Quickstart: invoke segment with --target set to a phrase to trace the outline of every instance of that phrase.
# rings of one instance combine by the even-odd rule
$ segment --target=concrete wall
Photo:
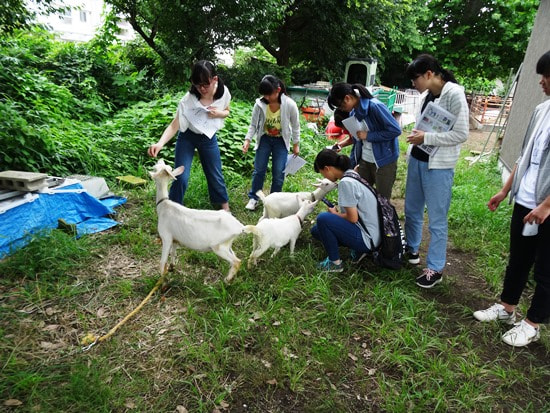
[[[499,160],[508,171],[512,169],[520,153],[523,140],[531,114],[536,106],[547,98],[539,85],[540,75],[536,74],[536,63],[542,54],[550,50],[550,0],[541,0],[525,56],[507,123],[500,153]]]

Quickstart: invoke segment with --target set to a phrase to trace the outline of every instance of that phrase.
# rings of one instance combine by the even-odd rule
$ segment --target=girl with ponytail
[[[286,87],[281,80],[271,75],[265,75],[259,85],[259,92],[262,97],[257,99],[253,109],[251,122],[242,147],[243,153],[247,153],[252,139],[256,138],[254,167],[251,188],[248,194],[249,200],[245,208],[252,211],[256,208],[258,201],[257,191],[262,190],[270,156],[272,160],[272,179],[270,193],[281,191],[284,183],[284,173],[291,142],[294,156],[299,155],[300,128],[298,108],[296,104],[286,93]]]
[[[427,207],[430,238],[425,268],[416,280],[417,285],[423,288],[431,288],[442,280],[442,274],[446,261],[448,222],[447,217],[450,205],[455,166],[459,156],[461,144],[467,140],[469,128],[469,111],[463,88],[456,83],[456,79],[451,72],[443,68],[435,58],[428,54],[421,54],[406,67],[406,76],[411,80],[412,84],[420,93],[427,92],[421,109],[422,113],[428,102],[432,101],[457,117],[452,129],[445,132],[429,132],[413,129],[407,140],[410,145],[405,196],[405,230],[409,263],[416,264],[420,263],[419,251],[422,235],[425,208]],[[438,149],[430,155],[420,148],[421,144],[432,145]]]
[[[332,109],[336,108],[349,113],[359,121],[365,121],[369,131],[359,131],[354,139],[354,144],[351,154],[352,167],[381,194],[390,200],[393,186],[396,177],[397,165],[399,154],[398,137],[402,134],[398,123],[394,118],[385,104],[373,97],[369,91],[361,84],[337,83],[331,88],[327,102]]]
[[[373,193],[358,180],[352,177],[343,176],[347,172],[353,174],[358,174],[351,169],[351,161],[347,155],[340,154],[330,149],[323,149],[317,156],[314,162],[314,170],[333,182],[340,181],[338,185],[338,207],[334,206],[329,207],[327,211],[318,215],[316,223],[311,230],[312,236],[322,242],[328,254],[327,258],[317,265],[320,270],[331,272],[343,272],[343,263],[339,254],[339,247],[344,246],[351,249],[351,260],[353,264],[357,263],[369,253],[371,244],[377,247],[380,243],[380,235],[377,211],[377,200]]]

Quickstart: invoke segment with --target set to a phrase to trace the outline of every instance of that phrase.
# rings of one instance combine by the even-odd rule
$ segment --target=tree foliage
[[[377,59],[383,79],[393,84],[402,79],[403,65],[420,52],[430,52],[460,75],[491,78],[508,75],[510,68],[517,68],[523,57],[539,0],[430,0],[426,2],[416,2],[412,0],[252,0],[247,2],[230,0],[212,0],[207,4],[198,0],[166,2],[159,0],[107,0],[118,12],[125,16],[148,45],[160,56],[169,75],[178,80],[187,77],[190,62],[200,58],[214,58],[216,50],[227,48],[234,49],[241,45],[261,44],[274,58],[279,66],[294,69],[293,78],[299,81],[319,79],[340,80],[345,63],[351,56]]]
[[[12,33],[14,30],[28,27],[34,16],[34,11],[29,8],[24,0],[3,0],[0,4],[0,34],[5,33]],[[36,10],[45,13],[63,10],[63,6],[58,7],[53,5],[56,0],[34,0]]]
[[[507,76],[511,68],[517,69],[522,61],[528,44],[539,0],[432,0],[427,3],[428,12],[418,29],[426,38],[425,49],[444,60],[462,76],[494,78]]]
[[[238,45],[253,45],[259,43],[274,57],[280,67],[307,67],[311,75],[332,79],[336,75],[341,75],[346,60],[353,56],[383,59],[385,51],[398,49],[402,46],[419,44],[413,0],[257,0],[245,2],[230,0],[213,0],[206,5],[198,0],[167,2],[156,0],[107,0],[117,12],[122,14],[145,41],[163,60],[171,69],[167,71],[179,79],[187,74],[189,62],[201,58],[213,58],[216,50],[227,48],[235,49]]]
[[[207,3],[201,0],[179,0],[167,2],[160,0],[107,0],[113,7],[116,12],[124,16],[135,30],[160,57],[166,66],[166,73],[169,78],[180,80],[187,77],[191,61],[207,58],[213,59],[217,49],[232,48],[250,39],[251,28],[261,23],[271,2],[270,0],[255,0],[251,2],[220,0],[213,0]]]

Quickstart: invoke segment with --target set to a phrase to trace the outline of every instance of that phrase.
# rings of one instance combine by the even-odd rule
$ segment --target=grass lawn
[[[179,261],[166,287],[109,339],[83,353],[80,342],[87,333],[104,334],[140,303],[157,281],[161,246],[156,232],[155,190],[152,182],[142,189],[110,188],[129,199],[116,218],[120,225],[109,231],[75,240],[59,230],[37,239],[0,264],[0,410],[23,412],[305,412],[550,411],[550,337],[544,328],[540,341],[520,350],[508,347],[499,340],[506,326],[474,322],[472,311],[491,304],[498,296],[507,256],[510,206],[504,204],[493,214],[484,205],[501,184],[495,161],[470,166],[462,159],[457,169],[450,218],[450,246],[444,282],[432,290],[420,290],[413,282],[419,268],[406,267],[399,271],[381,269],[369,262],[353,268],[347,261],[344,273],[328,274],[317,271],[316,264],[326,256],[322,248],[308,233],[314,214],[306,222],[292,259],[286,247],[273,259],[267,252],[252,270],[245,268],[253,237],[245,234],[234,243],[234,250],[244,263],[230,286],[222,283],[229,265],[213,254],[179,249]],[[233,214],[244,224],[257,222],[262,208],[252,213],[244,210],[250,177],[231,174],[227,177]],[[185,201],[193,208],[209,208],[203,174],[195,161],[190,190]],[[316,179],[310,164],[285,182],[285,190],[300,191]],[[402,205],[404,164],[402,159],[394,194],[396,205]],[[525,293],[520,308],[524,315],[533,285]],[[310,161],[314,153],[303,154]]]

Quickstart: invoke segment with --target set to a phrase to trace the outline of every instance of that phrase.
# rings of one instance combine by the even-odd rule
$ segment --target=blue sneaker
[[[329,259],[329,257],[328,256],[325,260],[318,263],[317,268],[323,271],[330,272],[342,272],[343,270],[343,263],[337,264],[336,264]]]

